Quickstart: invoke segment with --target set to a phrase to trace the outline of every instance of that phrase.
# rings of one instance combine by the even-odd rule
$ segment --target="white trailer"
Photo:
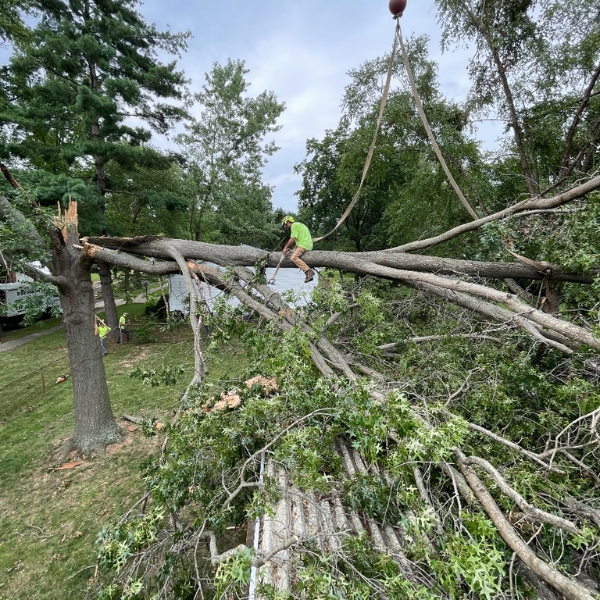
[[[318,273],[313,280],[305,285],[305,274],[297,268],[281,268],[278,273],[275,284],[271,288],[281,294],[287,291],[291,291],[297,294],[299,298],[290,306],[301,306],[308,302],[311,293],[318,283]],[[186,315],[189,311],[189,294],[183,276],[179,274],[169,276],[169,308],[170,312],[178,311]],[[206,302],[211,311],[214,303],[218,297],[225,293],[202,282],[201,287],[202,300]],[[275,268],[266,268],[266,280],[268,281],[274,276]],[[234,307],[240,302],[234,297],[230,297],[227,302]],[[209,267],[218,268],[216,265],[205,263]]]

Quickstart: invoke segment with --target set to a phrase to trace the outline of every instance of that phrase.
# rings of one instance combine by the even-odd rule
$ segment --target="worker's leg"
[[[306,249],[297,246],[292,255],[291,259],[305,274],[305,283],[311,282],[315,274],[315,272],[307,264],[302,261],[300,257],[306,252]]]
[[[300,257],[306,252],[306,249],[300,247],[296,247],[293,252],[291,259],[293,263],[305,273],[311,269],[304,261],[302,261]]]
[[[107,355],[107,351],[105,342],[104,338],[100,338],[100,340],[102,351],[102,356],[103,356]]]

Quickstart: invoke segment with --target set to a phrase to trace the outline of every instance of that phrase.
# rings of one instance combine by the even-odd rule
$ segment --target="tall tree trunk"
[[[82,453],[102,452],[107,445],[121,441],[121,434],[111,408],[99,337],[95,333],[94,297],[91,276],[91,262],[87,260],[72,245],[68,245],[54,253],[53,264],[56,275],[63,277],[66,282],[59,286],[61,304],[73,385],[75,412],[75,432],[65,450],[77,450]]]

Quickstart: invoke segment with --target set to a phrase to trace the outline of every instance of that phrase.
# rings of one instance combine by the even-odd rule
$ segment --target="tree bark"
[[[75,432],[65,451],[76,450],[81,453],[102,452],[108,444],[120,442],[122,438],[111,408],[99,337],[95,333],[94,326],[95,322],[94,299],[91,276],[91,262],[73,245],[66,243],[62,249],[54,252],[52,264],[54,274],[62,278],[62,283],[58,285],[73,385],[75,413]]]
[[[304,254],[303,259],[311,266],[346,269],[351,271],[364,262],[374,263],[381,266],[418,272],[428,272],[440,275],[469,275],[484,278],[505,278],[565,281],[580,283],[591,284],[600,272],[600,267],[595,268],[584,274],[565,271],[557,266],[541,263],[545,270],[541,271],[523,262],[487,262],[451,259],[398,252],[379,251],[375,252],[345,252],[313,250]],[[268,267],[276,267],[282,257],[280,252],[269,252],[248,246],[230,246],[175,239],[168,241],[186,258],[207,261],[223,266],[253,266],[257,261],[266,259]],[[84,241],[105,248],[129,252],[140,255],[171,260],[170,256],[158,242],[165,238],[148,237],[120,238],[89,237]],[[280,266],[294,268],[290,258],[286,257]],[[600,176],[598,182],[600,188]]]
[[[447,290],[446,299],[452,300],[471,296],[498,304],[496,308],[508,312],[509,318],[505,322],[513,320],[517,322],[536,338],[568,353],[572,352],[570,345],[585,344],[600,351],[600,341],[588,330],[530,307],[511,294],[483,285],[413,269],[384,266],[373,261],[381,260],[387,264],[395,264],[397,256],[385,253],[355,253],[311,251],[305,255],[309,265],[344,269],[351,272],[403,282],[407,285],[428,290]],[[126,239],[116,238],[88,238],[92,242],[153,257],[171,258],[171,254],[165,250],[166,246],[175,248],[186,258],[206,260],[225,266],[236,266],[251,265],[262,259],[272,266],[276,266],[281,258],[279,253],[266,253],[258,248],[222,246],[198,242],[147,237]],[[434,270],[428,262],[431,257],[410,257],[421,264],[421,268],[439,272],[448,261],[434,261],[438,268]],[[529,269],[530,273],[550,277],[552,273],[551,266],[542,273],[528,264],[514,264],[515,269]],[[466,270],[471,264],[478,268],[479,263],[472,261],[460,261]],[[402,255],[401,261],[411,255]],[[95,256],[100,257],[100,253],[95,250]],[[507,277],[503,269],[502,278]]]

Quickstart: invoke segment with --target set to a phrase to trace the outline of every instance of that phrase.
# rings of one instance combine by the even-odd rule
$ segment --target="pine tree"
[[[183,109],[166,101],[181,99],[185,82],[184,74],[177,70],[175,61],[163,65],[157,58],[157,49],[175,55],[185,50],[188,33],[175,34],[160,32],[136,11],[134,0],[37,0],[35,7],[41,17],[26,42],[19,44],[3,74],[4,93],[0,101],[0,121],[5,125],[4,138],[0,147],[3,156],[24,159],[29,166],[57,175],[82,176],[88,168],[87,184],[96,188],[95,209],[89,222],[82,222],[83,232],[107,232],[104,196],[111,189],[106,176],[106,164],[113,160],[123,167],[145,164],[168,169],[170,160],[148,146],[152,130],[164,134],[186,114]],[[116,329],[116,311],[110,285],[110,270],[100,265],[108,325]],[[43,190],[38,190],[41,203],[45,200]]]
[[[55,204],[58,195],[65,206],[70,195],[81,201],[82,233],[106,232],[105,194],[110,190],[105,167],[113,162],[123,168],[134,165],[170,168],[171,160],[147,145],[152,130],[163,133],[186,114],[167,100],[181,98],[185,79],[173,62],[163,66],[156,56],[157,49],[175,54],[184,49],[187,34],[160,33],[134,10],[135,1],[85,0],[36,0],[34,7],[40,20],[25,37],[0,23],[0,34],[13,41],[13,55],[0,74],[0,154],[28,170],[31,179],[37,178],[35,198],[26,197],[25,206],[33,213],[33,219],[53,242],[49,244],[31,228],[26,244],[29,257],[37,247],[44,254],[52,275],[30,272],[32,276],[56,285],[59,290],[73,379],[76,427],[71,446],[83,452],[98,450],[121,438],[111,409],[99,342],[94,333],[94,303],[91,278],[92,261],[78,251],[79,231],[75,222],[54,224],[48,220],[42,205]],[[116,330],[117,318],[110,283],[110,267],[100,262],[104,282],[103,291],[109,326]],[[6,202],[3,218],[11,218],[12,210]],[[6,12],[19,22],[20,12]]]

